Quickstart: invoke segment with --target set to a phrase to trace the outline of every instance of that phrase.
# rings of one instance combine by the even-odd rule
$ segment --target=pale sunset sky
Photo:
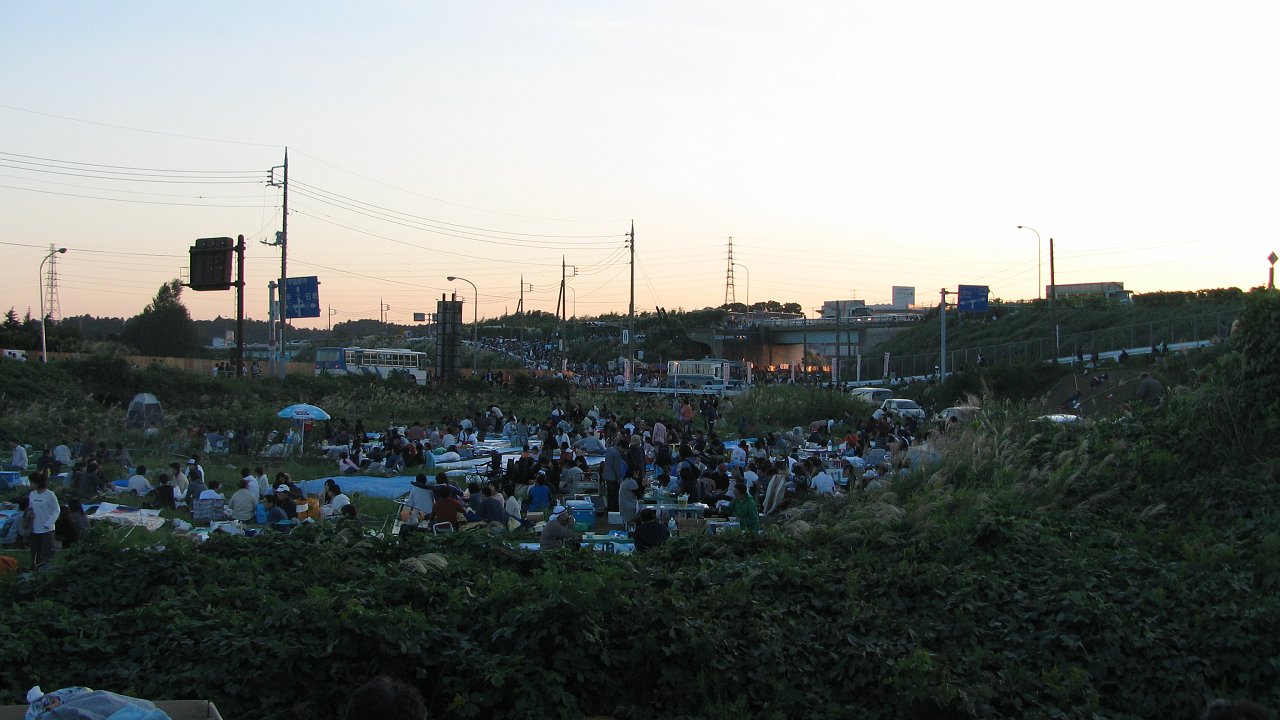
[[[1035,298],[1049,281],[1049,238],[1055,238],[1058,283],[1117,281],[1138,292],[1263,284],[1271,251],[1280,249],[1280,3],[1259,0],[1055,2],[1037,0],[770,2],[97,2],[2,0],[0,9],[0,267],[5,268],[0,305],[38,316],[38,268],[50,244],[70,248],[58,261],[62,315],[138,314],[164,280],[186,275],[187,249],[197,237],[244,234],[249,239],[247,315],[265,320],[268,282],[280,274],[279,250],[262,245],[281,227],[281,191],[264,182],[289,147],[289,276],[319,275],[322,306],[337,320],[378,317],[380,301],[401,324],[456,289],[472,315],[469,279],[478,286],[481,318],[515,310],[523,277],[526,309],[554,311],[562,256],[570,268],[569,309],[580,315],[628,309],[626,231],[636,221],[636,309],[712,307],[724,302],[727,238],[733,236],[737,301],[797,301],[811,311],[830,298],[888,302],[892,285],[915,286],[918,303],[937,303],[939,287],[984,283],[1004,299]],[[185,293],[196,318],[234,315],[234,293]]]

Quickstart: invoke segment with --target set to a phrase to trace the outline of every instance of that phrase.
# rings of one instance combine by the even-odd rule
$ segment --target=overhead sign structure
[[[233,239],[229,237],[197,238],[195,245],[190,248],[190,278],[189,287],[196,291],[218,291],[230,289],[232,285],[233,254],[235,250]]]
[[[956,306],[960,312],[979,313],[985,313],[988,308],[989,286],[959,285],[958,289]]]
[[[286,319],[316,317],[321,316],[318,293],[318,276],[306,276],[308,277],[287,278],[286,283],[285,301]]]

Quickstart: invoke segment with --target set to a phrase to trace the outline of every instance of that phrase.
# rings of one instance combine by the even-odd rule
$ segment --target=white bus
[[[744,389],[751,383],[751,367],[745,363],[721,359],[708,358],[700,360],[689,360],[669,361],[665,386],[672,388],[701,388],[709,386],[718,390],[726,390]]]
[[[418,385],[425,385],[429,374],[428,353],[404,349],[376,349],[323,347],[316,349],[315,374],[346,374],[375,375],[384,379],[396,376],[411,377]]]

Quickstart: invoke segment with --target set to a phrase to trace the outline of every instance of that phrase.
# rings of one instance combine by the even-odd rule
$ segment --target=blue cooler
[[[588,500],[570,500],[565,503],[565,507],[574,519],[574,527],[576,531],[582,531],[595,530],[596,514],[594,503]]]
[[[21,473],[17,471],[0,471],[0,488],[14,488],[19,486],[22,482]]]

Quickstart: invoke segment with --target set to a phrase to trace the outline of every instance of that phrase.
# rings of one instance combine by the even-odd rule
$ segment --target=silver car
[[[880,409],[892,418],[899,419],[913,418],[919,422],[923,422],[926,418],[926,413],[916,402],[908,399],[896,398],[892,398],[884,401]]]

